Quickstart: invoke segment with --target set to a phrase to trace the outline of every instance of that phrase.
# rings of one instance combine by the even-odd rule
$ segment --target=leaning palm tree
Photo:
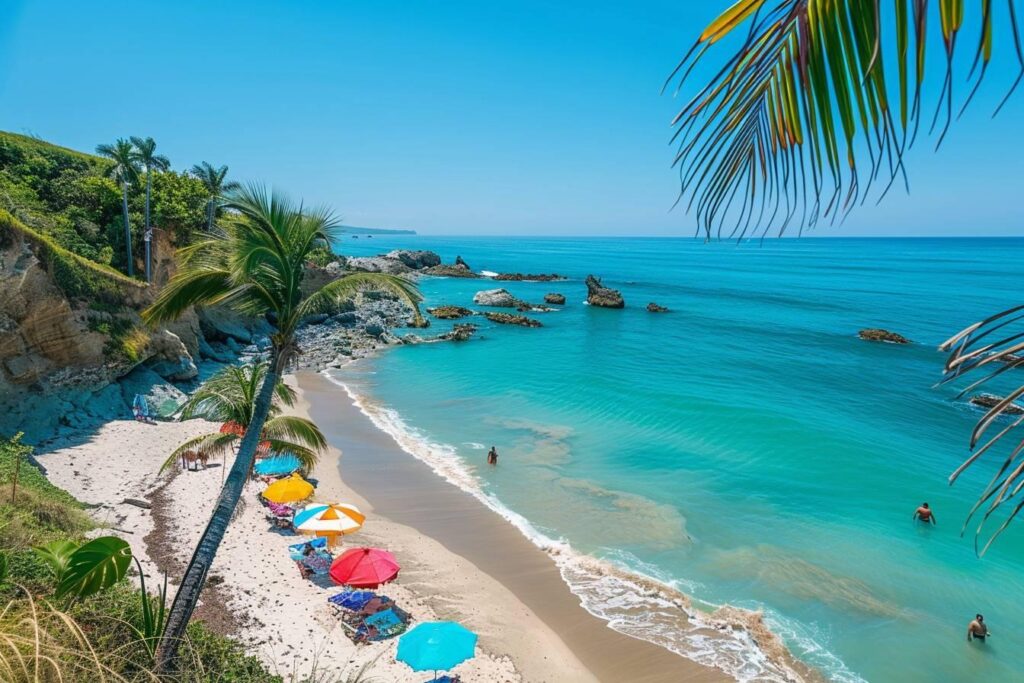
[[[201,386],[182,407],[181,420],[203,418],[239,428],[198,435],[179,446],[162,465],[161,472],[171,466],[189,451],[208,457],[222,457],[233,451],[252,422],[256,407],[256,400],[267,373],[267,363],[260,363],[255,365],[229,366],[220,371]],[[310,420],[296,416],[281,415],[283,406],[293,406],[296,398],[295,391],[281,380],[275,389],[268,416],[262,427],[261,441],[268,443],[272,451],[294,454],[304,470],[309,470],[316,464],[318,452],[326,448],[326,439],[317,426]]]
[[[681,178],[680,200],[697,216],[698,230],[708,238],[784,231],[794,223],[802,230],[822,219],[839,219],[868,197],[872,184],[877,182],[879,202],[894,183],[907,177],[902,156],[916,138],[923,119],[940,145],[952,120],[960,115],[974,97],[989,67],[998,27],[1013,46],[1018,72],[992,114],[996,115],[1024,77],[1024,62],[1014,0],[1004,5],[982,0],[966,11],[964,0],[895,0],[884,5],[876,0],[739,0],[717,18],[704,31],[667,80],[684,88],[696,65],[732,42],[719,66],[676,115],[678,151],[674,161]],[[971,434],[972,455],[949,477],[951,485],[967,467],[1007,446],[1005,458],[968,517],[964,527],[984,507],[975,536],[976,547],[985,522],[1024,490],[1024,439],[1016,441],[1024,416],[1018,417],[1015,401],[1024,395],[1023,385],[994,402]],[[1024,306],[1015,307],[968,327],[939,347],[950,353],[943,382],[952,382],[971,372],[980,377],[963,391],[969,392],[988,380],[1024,364]],[[922,101],[927,44],[932,37],[941,38],[945,74],[934,113],[929,116]],[[968,80],[974,80],[958,111],[954,105],[954,70],[961,66],[956,58],[966,16],[976,29]],[[1024,506],[1018,501],[981,549],[981,555]]]
[[[245,185],[225,199],[232,213],[222,227],[223,233],[181,249],[182,267],[142,316],[150,325],[172,321],[195,306],[219,304],[266,320],[272,328],[266,372],[255,399],[249,425],[239,445],[238,454],[223,487],[210,520],[199,541],[176,594],[158,650],[157,669],[166,672],[175,660],[177,649],[253,463],[256,451],[285,367],[297,354],[296,330],[306,317],[335,308],[336,304],[369,287],[392,292],[418,312],[419,295],[414,285],[401,277],[375,273],[350,273],[308,294],[303,294],[304,267],[311,249],[337,241],[341,225],[327,209],[307,209],[259,185]]]
[[[223,194],[239,189],[239,184],[234,181],[226,181],[229,166],[223,165],[217,168],[205,161],[192,167],[191,173],[202,182],[209,195],[206,209],[207,219],[207,232],[212,232],[220,198]]]
[[[144,216],[145,220],[144,238],[145,250],[145,275],[147,283],[151,282],[151,249],[152,229],[150,216],[152,171],[167,171],[170,167],[170,162],[168,158],[156,153],[156,143],[152,137],[143,138],[132,136],[130,140],[135,149],[136,160],[146,171],[145,204]]]
[[[119,138],[112,144],[102,144],[97,146],[96,152],[100,155],[108,158],[114,162],[106,171],[107,175],[112,178],[122,187],[122,207],[126,244],[127,266],[127,274],[131,277],[134,273],[131,234],[128,204],[128,191],[131,184],[137,181],[139,173],[139,169],[134,148],[130,141]]]

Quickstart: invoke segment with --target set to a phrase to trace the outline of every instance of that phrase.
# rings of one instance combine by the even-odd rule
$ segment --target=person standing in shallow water
[[[970,622],[967,631],[967,641],[977,640],[984,643],[986,639],[990,634],[987,625],[984,621],[984,617],[980,614],[977,614],[974,620]]]
[[[495,447],[493,445],[487,455],[487,463],[490,465],[497,465],[498,459],[498,454]]]
[[[936,525],[936,520],[934,514],[931,510],[928,503],[924,502],[920,507],[918,507],[913,516],[913,519],[917,520],[918,519],[922,522],[927,523],[931,523],[932,525]]]

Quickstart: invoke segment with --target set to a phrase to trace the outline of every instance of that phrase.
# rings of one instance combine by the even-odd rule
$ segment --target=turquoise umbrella
[[[415,671],[428,671],[449,670],[466,660],[474,657],[477,635],[456,622],[422,622],[402,636],[399,641],[396,659],[407,664]]]
[[[300,469],[301,464],[296,456],[288,454],[284,454],[269,458],[257,463],[254,467],[255,472],[260,475],[277,475],[290,474]]]

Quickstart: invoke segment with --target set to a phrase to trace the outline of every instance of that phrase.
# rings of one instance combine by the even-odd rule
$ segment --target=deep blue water
[[[426,305],[470,305],[474,292],[499,285],[534,303],[551,290],[567,295],[559,312],[537,314],[543,329],[504,327],[481,321],[480,338],[467,343],[406,346],[348,370],[341,379],[390,413],[396,426],[459,466],[486,496],[526,519],[543,536],[566,540],[574,550],[659,579],[695,597],[706,608],[724,603],[765,611],[769,623],[792,650],[836,679],[884,681],[929,680],[1021,680],[1020,653],[1024,647],[1024,528],[1013,526],[983,560],[975,557],[972,534],[958,535],[966,512],[994,469],[985,461],[950,489],[946,478],[966,455],[969,430],[981,413],[958,400],[952,387],[934,388],[943,364],[937,345],[965,325],[1019,301],[1024,289],[1024,239],[814,239],[704,244],[686,239],[377,237],[344,240],[343,253],[366,256],[396,247],[433,249],[448,262],[460,254],[475,270],[564,273],[570,280],[556,283],[492,283],[477,280],[423,279]],[[626,310],[601,310],[583,305],[588,272],[623,292]],[[674,636],[636,602],[630,628],[664,644]],[[995,635],[983,648],[965,643],[965,626],[977,611],[985,613]],[[909,346],[868,343],[855,336],[862,327],[887,327],[915,341]],[[926,499],[937,513],[937,528],[911,523],[911,512]],[[674,645],[700,659],[703,641],[690,635]],[[754,661],[731,670],[750,677],[773,675]],[[483,445],[500,449],[500,467],[485,467]],[[673,309],[663,316],[644,311],[649,300]],[[628,598],[607,585],[606,603]]]

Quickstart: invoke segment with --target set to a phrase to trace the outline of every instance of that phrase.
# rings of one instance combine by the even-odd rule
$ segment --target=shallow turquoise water
[[[361,256],[396,247],[433,249],[450,262],[459,253],[476,270],[564,273],[572,280],[555,283],[501,283],[519,297],[538,303],[548,290],[566,293],[568,303],[557,313],[538,314],[543,330],[482,325],[479,341],[402,347],[348,374],[352,387],[396,411],[418,438],[451,449],[488,492],[550,537],[567,539],[575,549],[656,576],[709,603],[765,609],[769,622],[792,649],[836,678],[879,680],[1021,680],[1018,654],[1024,644],[1024,615],[1018,603],[1024,583],[1024,530],[1012,527],[988,556],[976,559],[970,534],[960,539],[961,520],[993,468],[985,464],[949,489],[945,479],[966,454],[969,429],[980,413],[953,398],[952,388],[934,389],[944,359],[935,345],[970,322],[1020,301],[1024,241],[1008,239],[877,240],[805,239],[738,245],[665,239],[445,238],[394,236],[344,241],[344,252]],[[474,280],[428,279],[421,283],[428,304],[471,304],[473,292],[496,285]],[[586,275],[590,272],[624,293],[628,307],[620,312],[584,307]],[[905,347],[860,341],[855,332],[870,325],[893,329],[919,343]],[[963,632],[975,612],[984,612],[995,635],[983,648],[966,644]],[[933,529],[910,522],[913,509],[925,499],[931,503],[940,525]],[[482,445],[499,447],[500,467],[486,468]],[[651,300],[673,309],[669,315],[651,315],[642,308]]]

